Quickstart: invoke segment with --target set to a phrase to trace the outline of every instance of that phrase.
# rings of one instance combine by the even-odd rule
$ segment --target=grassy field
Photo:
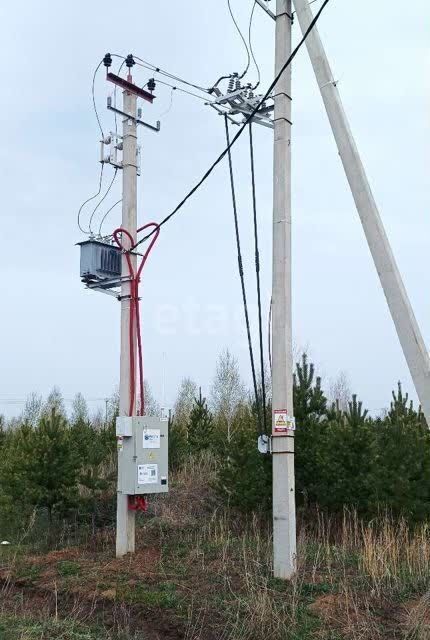
[[[119,560],[114,558],[114,532],[108,529],[82,535],[78,545],[70,546],[65,535],[46,548],[46,540],[33,541],[27,528],[23,543],[2,548],[0,558],[0,640],[66,640],[121,639],[168,640],[182,638],[189,640],[325,640],[430,639],[430,533],[426,526],[412,531],[402,522],[392,522],[386,517],[365,526],[352,514],[346,514],[341,522],[332,523],[316,514],[311,526],[301,525],[298,542],[298,571],[295,579],[288,583],[273,579],[271,572],[271,541],[269,524],[254,516],[244,518],[228,512],[218,503],[211,490],[213,471],[210,463],[191,464],[175,478],[170,496],[155,500],[150,513],[140,517],[136,554]]]

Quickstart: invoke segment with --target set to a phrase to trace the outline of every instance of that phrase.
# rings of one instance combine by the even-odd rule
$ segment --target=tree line
[[[345,507],[355,509],[364,517],[372,518],[384,510],[413,522],[425,520],[430,514],[430,434],[422,412],[414,407],[399,383],[392,395],[390,407],[383,415],[373,418],[354,393],[348,399],[345,382],[334,385],[336,395],[328,398],[313,365],[304,353],[294,369],[294,410],[297,426],[295,442],[296,497],[299,509],[306,515],[318,508],[331,514],[341,513]],[[115,423],[118,406],[117,395],[112,397],[105,413],[90,417],[83,396],[77,395],[70,416],[66,415],[60,393],[56,389],[44,404],[32,397],[22,415],[9,423],[0,419],[0,537],[10,523],[35,509],[45,511],[50,522],[55,518],[90,518],[94,527],[113,522],[115,510],[116,454]],[[257,404],[241,382],[237,363],[228,351],[218,359],[215,377],[207,400],[196,383],[186,377],[182,382],[169,421],[169,463],[172,471],[179,470],[191,456],[212,455],[217,461],[217,480],[214,488],[225,503],[239,510],[269,512],[271,505],[271,457],[259,453],[256,446],[259,430]],[[159,409],[147,385],[150,413],[157,413]],[[266,422],[271,425],[270,387]]]

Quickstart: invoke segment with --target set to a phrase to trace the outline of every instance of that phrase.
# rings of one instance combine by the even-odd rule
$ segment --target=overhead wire
[[[173,85],[170,83],[163,80],[157,79],[157,83],[167,86],[173,89],[181,92],[195,97],[206,102],[207,102],[209,98],[201,96],[195,93],[177,86]]]
[[[90,217],[89,224],[89,230],[91,235],[93,233],[92,226],[92,221],[96,212],[100,206],[104,201],[108,195],[114,183],[117,176],[118,170],[118,168],[115,168],[114,174],[110,183],[106,191],[103,196],[94,209]]]
[[[258,79],[255,85],[253,86],[253,90],[257,89],[260,84],[261,80],[261,71],[255,56],[252,44],[252,29],[253,19],[255,11],[256,5],[256,0],[253,0],[253,4],[249,24],[248,36],[249,48],[252,59],[256,68]]]
[[[238,218],[234,176],[228,124],[228,117],[224,115],[226,139],[228,147],[228,160],[233,212],[235,231],[238,264],[238,268],[240,279],[247,335],[248,345],[251,367],[253,385],[256,405],[257,417],[260,430],[262,432],[261,406],[259,401],[258,388],[255,365],[252,342],[251,336],[249,316],[246,291],[243,266]]]
[[[159,224],[160,227],[170,221],[183,207],[186,203],[198,190],[210,176],[242,134],[246,127],[264,103],[269,97],[272,91],[277,84],[282,75],[292,62],[304,44],[309,34],[319,19],[330,0],[324,0],[323,4],[315,15],[304,35],[278,73],[261,99],[244,121],[239,130],[231,140],[229,144],[221,153],[205,173],[202,177],[178,204]],[[155,232],[152,232],[144,237],[134,245],[132,249],[134,249],[149,238]]]
[[[231,4],[230,0],[227,0],[227,3],[230,15],[237,31],[241,39],[246,50],[247,59],[247,63],[245,68],[243,72],[239,75],[239,79],[241,79],[245,76],[249,69],[251,61],[250,52],[245,38],[240,28],[232,10]]]
[[[176,87],[172,87],[171,90],[170,97],[170,101],[168,106],[158,117],[160,118],[165,116],[171,111],[173,104],[173,98],[174,92],[176,89]]]
[[[80,221],[82,211],[86,204],[98,197],[100,195],[102,187],[104,167],[103,162],[101,165],[99,181],[99,187],[97,193],[92,196],[83,202],[79,209],[77,219],[77,223],[79,228],[82,233],[87,234],[91,233],[90,228],[88,232],[82,228]]]
[[[92,83],[92,98],[93,106],[97,121],[101,134],[103,140],[104,138],[104,133],[99,116],[97,109],[95,98],[95,82],[98,71],[103,63],[103,60],[101,60],[94,71]]]
[[[137,56],[133,56],[135,60],[138,61],[139,65],[152,71],[158,74],[163,75],[171,79],[193,88],[205,92],[209,89],[188,81],[159,67]]]
[[[259,344],[260,364],[263,416],[263,427],[262,434],[267,434],[266,395],[264,360],[263,332],[262,323],[262,313],[261,292],[260,269],[259,246],[256,189],[255,172],[254,149],[253,135],[252,126],[252,122],[248,124],[249,130],[250,161],[251,171],[252,200],[253,208],[254,243],[255,257],[256,284],[257,292],[258,318]]]
[[[101,236],[102,234],[102,228],[105,221],[109,214],[116,206],[122,202],[122,198],[116,202],[107,210],[102,219],[100,223],[99,228],[98,235]]]

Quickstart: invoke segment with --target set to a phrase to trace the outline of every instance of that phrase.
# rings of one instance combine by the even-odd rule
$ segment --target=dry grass
[[[190,460],[174,478],[171,493],[154,500],[150,514],[142,517],[138,535],[138,546],[141,550],[135,557],[118,561],[112,559],[113,541],[112,530],[101,531],[84,547],[64,552],[64,559],[80,563],[85,580],[58,571],[59,553],[28,557],[27,563],[41,571],[40,579],[33,576],[31,584],[33,597],[49,577],[52,583],[49,615],[61,619],[71,615],[75,623],[88,622],[102,607],[110,633],[126,628],[133,634],[141,629],[149,612],[165,625],[165,637],[192,640],[341,640],[430,640],[430,527],[424,525],[412,530],[403,521],[395,522],[386,515],[369,523],[361,522],[356,514],[346,512],[340,523],[317,514],[311,526],[302,524],[298,538],[297,576],[288,584],[272,578],[272,543],[270,523],[255,515],[241,516],[224,508],[217,500],[212,488],[216,478],[216,463],[207,455],[197,460]],[[30,597],[15,581],[26,559],[17,549],[10,556],[8,568],[3,562],[1,601],[17,602],[17,592]],[[65,597],[73,587],[73,604]]]

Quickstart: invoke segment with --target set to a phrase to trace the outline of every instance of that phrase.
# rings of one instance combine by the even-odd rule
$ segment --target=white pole
[[[363,166],[341,100],[318,30],[314,26],[306,41],[308,51],[345,171],[380,280],[415,387],[424,414],[430,427],[430,359],[386,234]],[[307,0],[293,0],[302,32],[305,33],[313,19],[313,15]]]
[[[135,119],[123,118],[123,170],[122,228],[128,230],[136,242],[137,216],[137,142],[136,123]],[[130,356],[129,337],[130,315],[130,282],[123,282],[121,289],[121,339],[119,415],[124,416],[129,415],[130,393]],[[135,551],[135,512],[128,509],[128,495],[117,491],[117,500],[116,556],[121,557],[127,553]],[[136,119],[136,95],[123,91],[123,111]],[[125,256],[122,257],[122,275],[128,275],[128,268]],[[131,257],[134,270],[136,270],[136,256]],[[118,454],[118,466],[122,465],[120,448]],[[134,343],[134,352],[132,356],[136,363],[136,346]],[[123,237],[124,245],[128,241]],[[135,406],[131,414],[135,415]]]
[[[272,314],[272,399],[274,414],[272,425],[273,479],[273,519],[274,577],[289,579],[294,575],[296,568],[296,531],[294,465],[294,432],[275,433],[275,410],[293,416],[293,367],[292,344],[291,280],[291,97],[291,65],[282,75],[275,88],[274,171],[273,248]],[[291,54],[292,47],[291,0],[277,0],[275,70],[276,76]]]

